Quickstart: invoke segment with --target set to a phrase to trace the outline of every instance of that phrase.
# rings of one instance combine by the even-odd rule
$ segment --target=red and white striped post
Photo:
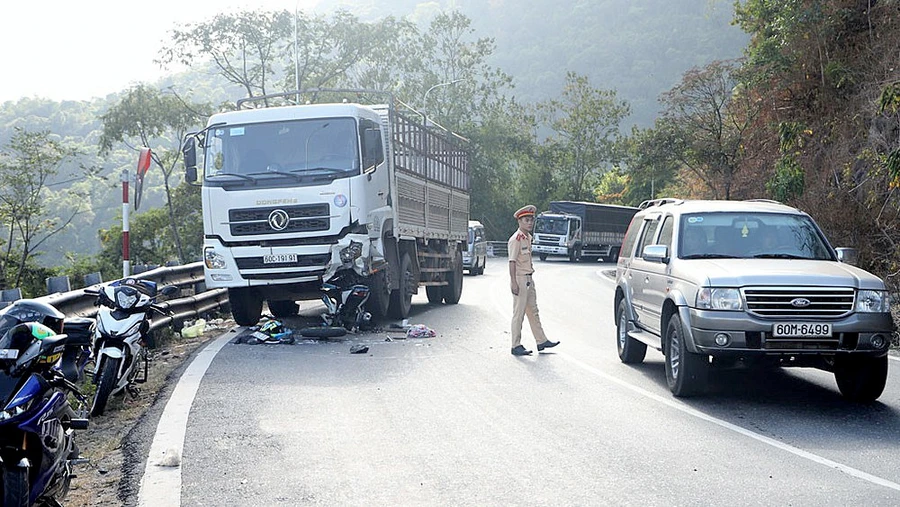
[[[129,173],[127,169],[123,169],[121,178],[122,184],[122,220],[123,242],[123,278],[129,277],[130,273],[129,231]]]
[[[123,278],[130,276],[130,248],[129,225],[129,184],[130,176],[128,170],[124,169],[121,176],[122,186],[122,217],[123,223],[122,227],[123,233]],[[140,194],[143,186],[143,179],[151,164],[151,150],[147,147],[141,147],[136,173],[136,184],[135,207],[139,205],[141,198]]]

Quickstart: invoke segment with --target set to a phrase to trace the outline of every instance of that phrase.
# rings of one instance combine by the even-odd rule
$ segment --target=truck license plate
[[[828,337],[832,336],[832,331],[831,324],[827,323],[809,323],[800,322],[796,323],[776,323],[773,327],[773,337]]]
[[[263,263],[266,264],[293,263],[297,262],[297,254],[293,253],[287,254],[281,254],[263,255]]]

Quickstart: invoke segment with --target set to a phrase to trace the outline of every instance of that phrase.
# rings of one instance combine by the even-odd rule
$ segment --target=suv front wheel
[[[667,384],[673,394],[678,397],[685,397],[703,393],[706,388],[709,367],[708,356],[689,352],[686,346],[682,321],[676,312],[669,319],[665,335],[665,365]]]
[[[869,403],[874,401],[882,394],[886,383],[888,367],[888,356],[873,357],[846,355],[835,356],[834,374],[839,390],[844,397],[852,401],[863,403]]]
[[[638,364],[644,360],[646,353],[646,344],[632,338],[627,335],[627,325],[626,302],[623,297],[618,304],[616,316],[617,328],[617,347],[620,360],[624,363],[629,364],[633,363]]]

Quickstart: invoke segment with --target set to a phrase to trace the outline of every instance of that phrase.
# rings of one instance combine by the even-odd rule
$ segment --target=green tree
[[[0,219],[6,229],[5,248],[0,260],[0,287],[7,288],[7,273],[12,275],[13,287],[19,286],[25,276],[29,262],[45,241],[65,228],[80,210],[70,210],[65,218],[56,218],[48,215],[47,197],[49,192],[47,185],[58,173],[60,163],[67,158],[75,156],[75,152],[47,131],[33,132],[17,127],[8,144],[0,153]]]
[[[593,189],[601,172],[608,168],[608,164],[615,163],[617,158],[617,144],[620,138],[619,127],[622,120],[629,115],[630,109],[627,103],[617,99],[615,90],[601,90],[592,87],[586,77],[569,72],[561,97],[541,104],[539,108],[548,124],[555,134],[549,141],[565,148],[557,151],[563,155],[557,161],[556,169],[563,190],[570,200],[593,200]]]
[[[293,15],[287,11],[246,10],[241,12],[215,15],[212,20],[188,24],[170,31],[170,43],[161,48],[159,62],[165,66],[177,63],[188,67],[210,59],[226,80],[242,88],[248,98],[271,93],[269,87],[274,79],[275,70],[274,66],[289,48],[287,43],[291,40],[293,29]]]
[[[169,218],[168,225],[172,240],[176,246],[176,259],[182,263],[186,258],[178,225],[184,218],[177,215],[173,199],[173,189],[170,180],[179,160],[181,143],[187,130],[198,125],[211,113],[209,104],[188,104],[174,94],[165,94],[154,88],[144,85],[136,85],[127,91],[119,102],[102,115],[103,131],[99,141],[101,154],[108,153],[116,143],[123,143],[137,152],[140,146],[150,147],[152,151],[152,161],[162,172]]]
[[[702,68],[695,68],[687,72],[680,83],[663,95],[662,101],[666,107],[662,116],[673,137],[673,154],[678,161],[701,179],[715,197],[731,198],[735,175],[740,170],[744,152],[744,141],[758,114],[759,106],[750,94],[738,86],[739,63],[735,61],[716,61]]]
[[[674,154],[674,141],[672,133],[665,121],[658,120],[653,128],[643,129],[633,127],[632,132],[624,142],[623,171],[627,178],[622,197],[622,204],[636,206],[645,200],[666,196],[660,193],[676,179],[680,165]]]

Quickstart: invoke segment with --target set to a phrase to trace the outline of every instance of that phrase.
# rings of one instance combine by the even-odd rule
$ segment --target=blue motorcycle
[[[59,368],[68,337],[38,322],[24,322],[13,325],[0,338],[0,448],[0,467],[3,507],[60,506],[59,501],[67,494],[75,465],[88,461],[79,458],[79,452],[74,439],[75,430],[86,429],[88,424],[86,416],[87,399]],[[73,394],[79,411],[74,410],[69,400],[69,394]]]

